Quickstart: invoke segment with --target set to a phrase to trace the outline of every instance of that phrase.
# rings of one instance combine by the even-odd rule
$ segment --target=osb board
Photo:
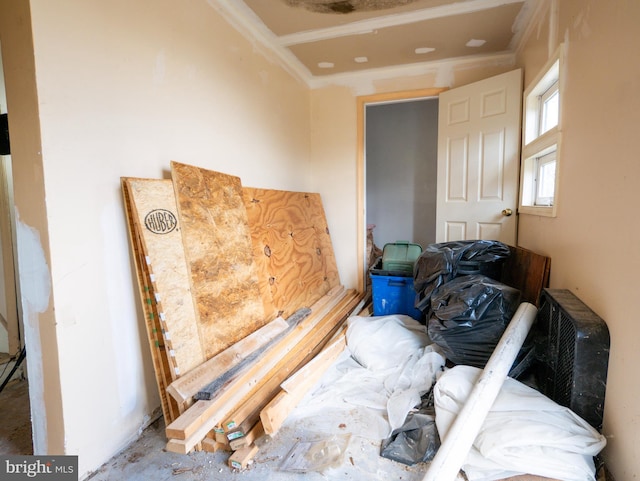
[[[166,421],[175,419],[181,414],[182,410],[175,400],[168,396],[166,390],[174,378],[178,377],[174,362],[175,358],[170,355],[171,349],[166,343],[162,334],[164,330],[161,323],[159,313],[159,307],[153,287],[151,277],[146,267],[146,259],[141,257],[139,264],[143,266],[142,273],[144,277],[144,282],[141,300],[146,307],[144,310],[146,322],[146,326],[152,353],[156,375],[156,379],[161,378],[161,382],[157,385],[164,417]]]
[[[332,288],[340,284],[338,272],[328,227],[320,195],[316,193],[293,192],[244,187],[243,191],[253,244],[253,249],[262,291],[269,293],[272,303],[281,315],[286,318],[301,307],[310,306],[324,295]]]
[[[135,226],[141,242],[156,305],[165,348],[167,349],[172,379],[176,378],[202,363],[205,359],[197,327],[195,309],[190,288],[188,271],[182,242],[181,229],[171,180],[139,179],[125,178],[122,183],[126,188],[132,201],[132,212]]]
[[[122,189],[129,234],[129,239],[135,265],[140,299],[145,320],[145,324],[152,358],[157,386],[161,401],[162,412],[168,423],[179,415],[176,403],[169,399],[166,393],[166,389],[170,383],[172,378],[171,374],[172,369],[168,361],[164,342],[160,334],[161,330],[159,324],[155,300],[149,274],[146,268],[146,261],[134,218],[131,199],[127,186],[123,180]]]
[[[250,334],[268,322],[263,305],[252,254],[251,238],[243,199],[241,181],[237,177],[176,162],[171,162],[172,176],[182,231],[182,236],[196,309],[197,321],[205,356],[208,359]]]

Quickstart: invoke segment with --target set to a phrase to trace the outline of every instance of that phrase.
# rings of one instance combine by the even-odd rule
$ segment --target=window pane
[[[543,99],[542,105],[541,134],[558,125],[559,98],[559,94],[558,90],[554,90],[551,95]]]
[[[556,162],[555,161],[544,164],[540,169],[539,196],[542,197],[553,197],[554,193],[555,184]]]
[[[538,158],[536,196],[536,205],[553,205],[555,192],[556,162],[556,155],[554,151],[550,153]]]

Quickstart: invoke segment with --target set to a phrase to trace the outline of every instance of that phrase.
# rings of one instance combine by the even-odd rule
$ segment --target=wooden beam
[[[251,392],[251,387],[270,377],[269,371],[278,363],[270,363],[270,368],[264,370],[258,375],[247,382],[242,383],[230,392],[226,391],[215,401],[199,401],[167,428],[167,435],[173,451],[180,448],[180,452],[189,452],[208,431],[220,423],[221,419],[228,415],[223,414],[230,412]],[[360,295],[349,290],[352,301],[344,305],[336,318],[344,320],[349,314],[357,303]],[[301,356],[305,355],[303,363],[314,357],[324,344],[320,343],[311,351],[301,351]],[[323,343],[330,338],[335,330],[330,330]],[[264,406],[271,398],[261,400]],[[284,355],[290,353],[289,348]],[[335,323],[336,328],[340,325]],[[287,359],[281,362],[286,363]]]
[[[338,356],[343,352],[346,345],[346,326],[343,326],[330,343],[325,346],[321,352],[302,368],[283,382],[281,386],[283,390],[290,394],[296,394],[308,391],[320,378]]]
[[[254,444],[251,445],[246,446],[234,452],[230,458],[228,462],[230,467],[233,469],[241,470],[246,468],[253,459],[260,449]]]
[[[223,389],[219,393],[216,398],[209,401],[198,401],[166,428],[167,437],[171,440],[185,440],[185,448],[187,452],[212,429],[223,421],[220,417],[231,411],[235,405],[245,397],[259,381],[265,377],[284,355],[291,351],[300,340],[319,323],[326,313],[345,296],[350,292],[341,291],[339,295],[332,297],[329,304],[318,311],[312,310],[312,314],[293,330],[278,344],[278,348],[273,348],[248,369],[241,373]]]
[[[198,391],[194,397],[195,400],[211,400],[219,389],[223,388],[227,383],[231,381],[241,372],[247,369],[268,351],[278,345],[278,343],[286,337],[287,333],[291,331],[307,317],[311,314],[311,308],[301,308],[288,318],[286,322],[288,326],[286,330],[278,335],[267,344],[244,358],[241,362],[230,369],[210,383]]]
[[[170,384],[167,388],[167,392],[179,403],[191,402],[192,397],[202,388],[241,362],[258,349],[266,344],[289,327],[288,323],[283,318],[279,317],[272,321],[202,364]]]
[[[253,443],[265,434],[264,428],[261,422],[259,420],[248,432],[247,434],[243,436],[230,441],[229,444],[231,449],[235,451],[245,446],[247,446]]]
[[[214,453],[218,451],[229,451],[229,444],[223,444],[218,442],[214,439],[209,438],[205,438],[202,442],[202,448],[204,452]]]
[[[319,324],[311,333],[298,343],[296,348],[283,357],[268,375],[262,381],[262,385],[251,391],[238,405],[232,414],[228,416],[223,425],[226,430],[229,425],[234,425],[233,431],[240,423],[244,424],[247,419],[251,427],[260,417],[260,411],[273,399],[280,389],[280,385],[283,381],[317,354],[339,326],[340,322],[357,301],[355,293],[353,297],[345,297]]]
[[[282,390],[261,412],[260,417],[266,434],[275,435],[290,413],[298,404],[310,389],[317,383],[324,373],[343,351],[346,345],[345,329],[342,329],[340,335],[328,345],[312,360],[282,384]]]

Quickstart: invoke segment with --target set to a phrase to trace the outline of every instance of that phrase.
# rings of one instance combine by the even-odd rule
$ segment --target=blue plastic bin
[[[413,277],[408,277],[377,275],[370,275],[372,286],[373,312],[375,316],[389,315],[394,314],[406,314],[417,320],[421,320],[422,314],[420,310],[414,307],[416,293],[413,287]]]

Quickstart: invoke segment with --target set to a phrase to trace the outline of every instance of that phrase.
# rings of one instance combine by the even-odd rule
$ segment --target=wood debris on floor
[[[363,307],[363,294],[341,286],[330,236],[319,194],[242,187],[240,178],[172,161],[171,180],[123,178],[121,182],[140,297],[166,426],[167,451],[180,452],[230,450],[229,467],[242,470],[256,454],[256,439],[275,432],[327,364],[344,348],[344,321]],[[303,368],[306,375],[286,380]],[[280,386],[287,380],[286,390]]]

